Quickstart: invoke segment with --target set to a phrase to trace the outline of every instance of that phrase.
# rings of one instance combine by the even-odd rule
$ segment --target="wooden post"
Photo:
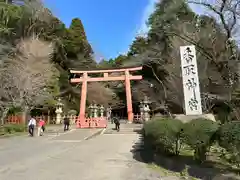
[[[127,105],[128,119],[129,123],[132,123],[133,121],[133,117],[132,102],[131,88],[130,79],[130,75],[128,70],[126,70],[125,73],[125,83],[126,95]]]
[[[80,111],[79,118],[80,122],[83,122],[85,119],[85,114],[86,104],[87,88],[87,79],[88,75],[87,72],[84,72],[83,75],[82,87],[81,92],[81,98],[80,107]]]

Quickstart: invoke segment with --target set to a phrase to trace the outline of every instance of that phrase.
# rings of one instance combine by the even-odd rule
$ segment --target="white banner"
[[[195,46],[191,45],[193,46],[180,46],[181,64],[182,73],[183,89],[184,93],[185,109],[185,114],[188,115],[201,115],[202,113],[201,97],[200,92],[199,81],[197,65],[196,57],[196,53]]]

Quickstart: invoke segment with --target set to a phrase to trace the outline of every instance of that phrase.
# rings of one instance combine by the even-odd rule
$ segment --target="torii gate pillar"
[[[128,117],[128,121],[129,123],[133,122],[133,118],[134,114],[133,116],[132,103],[132,99],[131,90],[130,77],[129,79],[130,75],[128,70],[126,70],[125,73],[125,89],[126,93],[127,107]]]
[[[87,91],[87,78],[88,76],[86,72],[83,73],[83,78],[81,92],[81,96],[80,107],[80,111],[79,116],[80,120],[84,120],[85,118],[86,103]]]

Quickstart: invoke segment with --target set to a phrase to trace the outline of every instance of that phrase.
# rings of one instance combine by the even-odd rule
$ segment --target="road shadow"
[[[154,152],[148,145],[147,147],[145,143],[144,145],[144,137],[142,136],[141,135],[139,141],[135,143],[132,147],[131,152],[133,154],[133,158],[138,161],[146,163],[150,163],[154,162]],[[135,132],[142,135],[143,134],[143,130],[141,129],[139,130],[134,130],[134,132]]]
[[[225,165],[211,161],[206,161],[205,163],[201,164],[200,164],[193,160],[192,156],[182,156],[184,155],[176,156],[162,155],[156,152],[146,140],[143,135],[143,130],[137,132],[142,135],[139,141],[135,143],[132,147],[131,152],[133,154],[133,158],[138,161],[143,163],[150,164],[154,164],[166,170],[177,173],[182,173],[187,170],[188,175],[195,178],[206,180],[239,180],[240,178],[235,174],[239,174],[239,170],[235,170]]]

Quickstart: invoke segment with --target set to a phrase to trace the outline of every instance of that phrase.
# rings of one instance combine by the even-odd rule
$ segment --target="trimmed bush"
[[[183,138],[185,143],[187,144],[195,151],[194,154],[195,159],[202,162],[206,160],[206,153],[210,147],[213,142],[214,142],[216,133],[219,127],[219,124],[210,120],[206,119],[203,119],[199,118],[201,119],[197,119],[190,121],[192,122],[187,123],[184,125],[183,134]]]
[[[231,163],[235,164],[239,166],[240,164],[240,122],[238,121],[232,121],[234,122],[229,122],[224,124],[219,128],[218,135],[219,141],[219,145],[227,150],[227,152],[229,152],[227,160]]]
[[[172,119],[162,119],[158,120],[152,120],[148,122],[144,125],[145,141],[147,143],[153,147],[159,152],[167,154],[174,154],[178,155],[179,153],[180,145],[180,139],[183,125],[181,121],[176,120]]]
[[[26,128],[24,125],[14,124],[6,124],[8,125],[4,125],[4,129],[5,133],[11,134],[15,132],[23,132],[27,129]]]
[[[0,136],[5,134],[5,131],[3,126],[0,126]]]

